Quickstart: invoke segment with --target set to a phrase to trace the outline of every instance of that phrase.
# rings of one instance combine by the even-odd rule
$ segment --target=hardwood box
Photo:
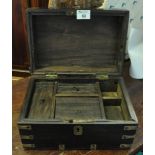
[[[70,149],[126,149],[130,147],[134,139],[138,123],[136,115],[129,97],[123,80],[122,73],[127,34],[129,12],[118,10],[91,10],[91,20],[76,20],[76,10],[59,10],[37,9],[29,9],[27,12],[27,29],[29,37],[29,48],[31,59],[31,77],[21,113],[18,123],[19,130],[23,147],[27,149],[57,149],[61,150]]]

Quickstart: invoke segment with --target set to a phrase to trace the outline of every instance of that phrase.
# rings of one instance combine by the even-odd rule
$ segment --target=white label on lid
[[[77,10],[76,12],[76,16],[77,20],[89,20],[90,18],[91,11],[89,10]]]

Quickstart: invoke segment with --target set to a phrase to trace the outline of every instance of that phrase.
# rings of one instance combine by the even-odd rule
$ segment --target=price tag
[[[90,14],[91,14],[90,10],[77,10],[76,13],[77,20],[89,20],[90,18]]]

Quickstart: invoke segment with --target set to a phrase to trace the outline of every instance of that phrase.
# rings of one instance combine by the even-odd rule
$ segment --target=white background
[[[129,22],[130,20],[130,27],[133,26],[131,27],[137,28],[142,30],[143,26],[143,0],[104,0],[103,6],[100,8],[109,9],[126,9],[130,11],[130,17]]]

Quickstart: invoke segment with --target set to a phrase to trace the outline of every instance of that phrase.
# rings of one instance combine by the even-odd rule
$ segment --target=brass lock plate
[[[74,126],[73,129],[73,134],[76,135],[82,135],[83,133],[83,127],[78,125],[79,126]]]

